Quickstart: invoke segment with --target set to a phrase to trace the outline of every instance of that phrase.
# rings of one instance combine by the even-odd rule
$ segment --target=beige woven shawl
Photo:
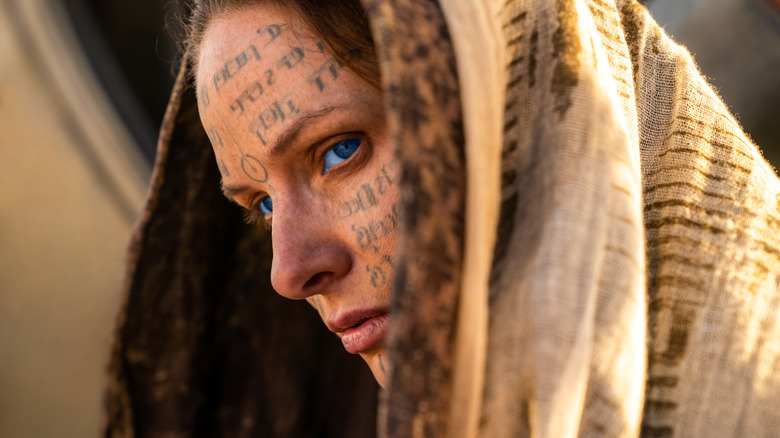
[[[687,52],[669,40],[635,0],[365,0],[377,44],[388,108],[388,120],[403,168],[402,211],[389,348],[389,383],[376,405],[376,388],[363,364],[346,354],[309,308],[276,297],[269,284],[270,244],[267,232],[242,225],[239,212],[220,195],[218,172],[182,69],[165,119],[150,196],[131,248],[125,306],[117,330],[107,402],[108,436],[367,437],[376,429],[381,437],[747,437],[780,435],[780,342],[778,279],[780,272],[780,182],[698,71]]]
[[[780,183],[766,161],[698,71],[690,55],[662,32],[642,6],[631,0],[494,0],[442,2],[458,60],[466,133],[468,173],[467,224],[452,403],[448,436],[535,437],[611,436],[682,437],[779,436],[780,423]]]

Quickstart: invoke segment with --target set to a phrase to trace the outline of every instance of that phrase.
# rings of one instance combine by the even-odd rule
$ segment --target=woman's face
[[[292,299],[306,299],[318,312],[329,329],[339,335],[347,351],[363,356],[380,384],[385,384],[384,336],[387,328],[398,220],[399,171],[386,124],[382,94],[336,60],[305,25],[268,6],[255,6],[234,11],[211,22],[204,37],[198,64],[197,87],[201,121],[210,138],[221,174],[224,194],[248,211],[251,219],[271,224],[273,245],[272,284],[278,293]]]

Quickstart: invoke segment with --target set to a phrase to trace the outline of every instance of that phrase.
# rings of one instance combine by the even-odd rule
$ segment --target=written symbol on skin
[[[259,183],[263,183],[267,182],[268,176],[267,171],[263,164],[255,157],[251,155],[243,155],[241,162],[242,169],[247,177]]]
[[[198,87],[198,91],[199,96],[198,100],[199,104],[203,106],[203,108],[207,108],[208,107],[210,103],[210,99],[208,93],[208,91],[206,87]]]
[[[222,160],[217,159],[217,164],[221,174],[224,177],[230,176],[228,169]]]
[[[224,148],[224,144],[220,136],[215,127],[212,126],[209,130],[209,136],[213,144],[219,147],[220,148]]]
[[[276,40],[281,34],[286,26],[285,24],[271,24],[271,25],[257,29],[257,33],[262,36],[267,34],[271,39],[265,44],[266,46],[270,44]]]
[[[252,44],[233,59],[228,60],[218,72],[214,74],[213,80],[215,88],[218,91],[236,74],[252,60],[260,60],[261,58],[260,54],[256,46]]]
[[[372,188],[369,184],[362,184],[356,193],[353,199],[343,204],[343,209],[347,211],[343,218],[348,217],[357,212],[361,211],[365,211],[379,203]]]
[[[302,61],[304,57],[304,51],[299,47],[294,47],[289,53],[281,57],[277,62],[277,68],[285,67],[289,69],[292,69]]]
[[[300,109],[296,106],[292,99],[292,94],[288,93],[280,99],[274,102],[262,111],[258,117],[252,122],[249,128],[259,138],[263,145],[267,145],[267,141],[266,134],[268,129],[278,123],[282,123],[289,119],[293,119],[300,113]]]
[[[342,209],[344,213],[341,218],[343,219],[361,211],[365,211],[378,204],[376,193],[383,195],[386,191],[388,186],[392,185],[395,180],[388,175],[385,165],[381,170],[381,174],[376,177],[373,182],[373,189],[371,184],[362,184],[351,200],[342,204]]]
[[[265,90],[263,82],[256,80],[253,84],[239,94],[239,96],[231,103],[230,108],[233,113],[238,112],[238,115],[242,115],[250,104],[257,102],[260,97],[264,94]],[[287,54],[281,57],[277,63],[277,68],[285,67],[292,70],[304,57],[304,53],[301,48],[295,47]],[[264,72],[266,86],[272,86],[275,82],[275,70],[269,69]]]
[[[230,108],[232,112],[240,111],[239,115],[244,113],[246,104],[248,102],[253,103],[263,95],[264,91],[264,87],[260,81],[255,81],[250,87],[245,90],[231,103]]]
[[[370,250],[378,254],[379,250],[377,243],[382,239],[396,230],[398,223],[398,217],[397,204],[394,204],[390,213],[379,219],[373,219],[365,226],[352,225],[352,229],[356,234],[356,240],[362,252]]]
[[[330,76],[333,80],[338,79],[339,71],[345,66],[341,62],[334,57],[329,59],[312,73],[307,79],[311,83],[315,84],[320,92],[324,91],[326,87],[326,82]]]
[[[393,270],[392,258],[388,255],[384,255],[379,265],[371,266],[367,265],[366,268],[367,271],[371,276],[370,280],[373,287],[378,287],[384,285],[388,280]],[[386,269],[390,271],[390,273],[386,272]]]

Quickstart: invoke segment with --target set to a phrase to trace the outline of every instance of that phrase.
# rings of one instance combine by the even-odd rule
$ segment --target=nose
[[[338,224],[320,214],[313,214],[311,209],[280,202],[274,208],[272,230],[273,259],[271,273],[271,282],[277,293],[291,299],[304,299],[311,296],[325,293],[348,274],[352,266],[352,258],[346,243],[340,239],[337,228]]]

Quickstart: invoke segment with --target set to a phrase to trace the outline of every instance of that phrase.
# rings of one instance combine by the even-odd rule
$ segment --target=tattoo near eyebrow
[[[311,125],[312,121],[325,115],[331,112],[338,107],[326,107],[322,109],[301,114],[279,135],[270,150],[269,155],[275,157],[282,155],[289,149],[295,140],[307,126]]]
[[[303,113],[291,123],[291,125],[285,129],[273,144],[269,153],[270,156],[279,156],[284,154],[292,145],[295,140],[306,127],[310,125],[312,121],[324,116],[333,111],[339,109],[339,106],[329,106],[321,109]],[[248,185],[241,184],[235,185],[226,185],[222,182],[221,187],[222,193],[229,199],[234,200],[238,195],[255,190]],[[248,157],[241,149],[237,142],[233,139],[236,146],[243,157]],[[259,163],[262,167],[262,164],[256,158],[249,156]]]

